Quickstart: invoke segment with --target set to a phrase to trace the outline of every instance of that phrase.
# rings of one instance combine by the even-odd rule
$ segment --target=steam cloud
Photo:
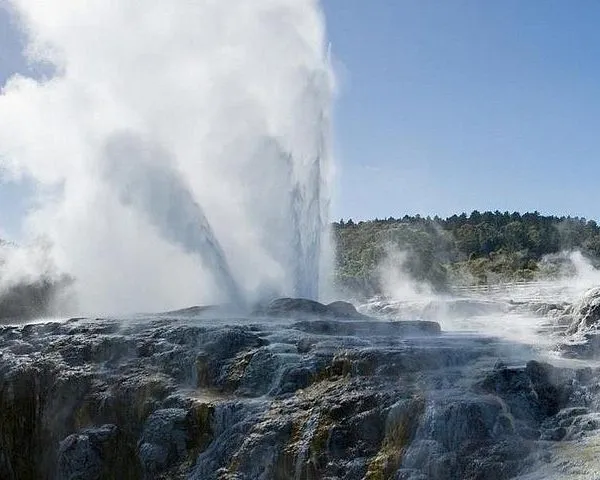
[[[27,38],[27,53],[32,61],[50,64],[55,74],[44,80],[12,76],[0,94],[0,167],[14,175],[25,175],[34,180],[45,197],[41,207],[26,220],[29,233],[46,236],[51,246],[51,257],[59,270],[73,275],[81,310],[121,312],[171,308],[197,303],[251,299],[267,292],[317,297],[327,251],[328,193],[332,167],[329,149],[329,118],[334,86],[327,53],[323,18],[317,0],[257,0],[108,2],[99,0],[85,2],[9,0],[9,6]]]
[[[380,263],[378,268],[379,280],[384,295],[392,299],[413,301],[418,300],[429,299],[434,297],[434,289],[430,284],[416,280],[409,272],[407,265],[410,254],[409,252],[400,250],[389,244],[386,249],[386,254]]]
[[[106,169],[105,174],[118,193],[121,200],[125,205],[133,205],[146,214],[153,225],[157,227],[164,238],[174,244],[180,244],[186,252],[199,255],[215,276],[216,283],[220,290],[227,292],[235,304],[244,305],[243,296],[233,276],[224,253],[200,205],[195,202],[184,182],[170,166],[169,159],[160,151],[138,142],[136,138],[126,134],[122,134],[108,140],[106,148]]]

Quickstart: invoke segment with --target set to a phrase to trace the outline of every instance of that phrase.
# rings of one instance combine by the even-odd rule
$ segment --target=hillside
[[[358,222],[341,220],[333,224],[333,233],[337,249],[337,262],[336,281],[338,286],[367,294],[377,293],[381,289],[380,280],[381,269],[397,261],[399,252],[403,253],[401,265],[391,267],[402,269],[417,281],[425,281],[442,290],[450,284],[478,284],[504,281],[525,280],[556,275],[564,265],[560,252],[579,250],[593,261],[600,258],[600,228],[595,221],[577,217],[544,216],[538,213],[480,212],[475,211],[470,214],[454,215],[445,219],[415,216]]]

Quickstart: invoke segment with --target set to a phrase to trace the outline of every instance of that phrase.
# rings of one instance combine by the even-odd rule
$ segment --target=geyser
[[[329,125],[333,86],[322,15],[317,0],[259,0],[108,2],[97,0],[80,5],[64,0],[37,2],[10,0],[7,4],[24,31],[29,59],[51,65],[51,78],[11,77],[0,94],[0,159],[3,171],[30,177],[39,187],[40,205],[27,219],[27,231],[50,240],[52,257],[58,268],[74,277],[81,309],[111,311],[162,309],[200,302],[249,302],[265,294],[318,298],[322,284],[323,260],[328,251],[328,195],[331,166]]]
[[[105,174],[118,193],[121,200],[125,205],[131,205],[146,213],[152,224],[156,226],[164,238],[183,247],[185,251],[199,256],[214,275],[217,285],[237,305],[244,305],[243,295],[233,276],[224,253],[200,205],[194,199],[184,182],[169,165],[169,159],[159,150],[154,150],[149,146],[139,142],[135,137],[125,134],[120,134],[108,140],[105,152],[106,161]]]

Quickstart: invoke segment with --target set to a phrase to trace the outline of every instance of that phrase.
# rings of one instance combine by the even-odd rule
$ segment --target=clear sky
[[[31,190],[29,186],[8,181],[1,170],[0,172],[0,239],[8,238],[15,239],[19,237],[19,233],[21,220],[28,206]],[[4,84],[8,76],[15,72],[28,73],[28,67],[21,54],[22,46],[18,33],[11,23],[6,11],[2,7],[2,1],[0,0],[0,87]]]
[[[537,210],[548,213],[581,215],[598,219],[600,214],[600,1],[594,0],[324,0],[329,33],[337,61],[341,84],[336,121],[338,151],[341,167],[340,190],[335,209],[338,216],[360,218],[396,216],[412,213],[447,215],[465,210]]]
[[[600,0],[323,0],[340,88],[335,117],[336,151],[339,168],[333,216],[358,219],[418,214],[444,215],[474,210],[537,210],[544,213],[580,215],[600,219]],[[14,237],[27,202],[26,186],[0,184],[0,231]],[[0,7],[0,85],[14,71],[26,71],[17,34]]]

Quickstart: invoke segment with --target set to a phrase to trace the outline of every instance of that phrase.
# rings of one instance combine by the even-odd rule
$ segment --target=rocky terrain
[[[0,478],[5,479],[322,479],[508,479],[546,471],[544,478],[587,478],[575,454],[559,462],[562,449],[594,441],[600,425],[600,371],[591,365],[550,365],[530,346],[480,334],[443,332],[433,321],[396,321],[363,315],[341,301],[328,305],[302,300],[282,299],[258,308],[253,315],[240,318],[209,308],[193,308],[167,314],[124,319],[83,319],[0,327]]]

